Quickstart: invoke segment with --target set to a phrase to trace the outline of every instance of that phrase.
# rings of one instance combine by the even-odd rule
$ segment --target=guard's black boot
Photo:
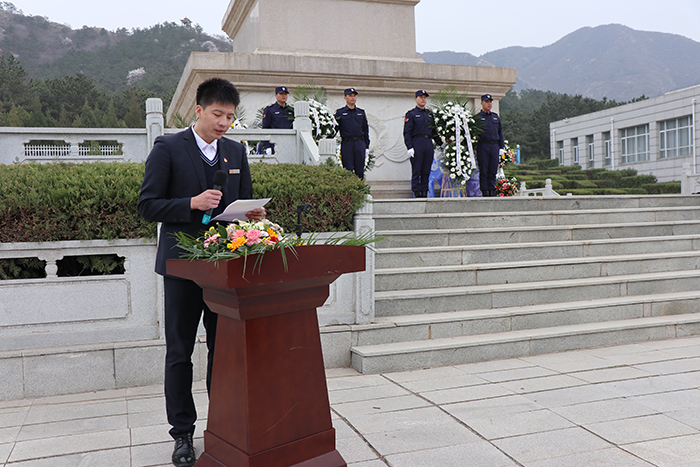
[[[175,447],[172,456],[172,463],[177,467],[189,467],[194,466],[195,462],[196,462],[195,451],[193,444],[192,434],[188,434],[175,440]]]

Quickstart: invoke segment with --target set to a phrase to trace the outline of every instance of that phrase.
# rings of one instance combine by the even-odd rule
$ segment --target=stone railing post
[[[308,102],[304,101],[298,101],[294,103],[295,119],[293,123],[293,128],[299,131],[310,132],[312,131],[312,125],[310,117],[310,106]]]
[[[546,179],[545,182],[545,187],[544,196],[556,196],[556,195],[552,187],[552,183],[551,179]]]
[[[156,138],[164,134],[164,128],[163,105],[162,100],[158,98],[150,98],[146,100],[146,123],[148,147],[149,153],[153,146]]]
[[[522,181],[520,185],[520,196],[523,197],[527,197],[528,195],[527,191],[526,182]]]
[[[682,164],[681,185],[681,195],[688,195],[692,194],[692,191],[690,179],[691,174],[690,163],[686,162]]]
[[[362,324],[373,323],[375,316],[375,255],[372,248],[366,248],[366,267],[365,271],[357,273],[356,288],[355,298],[356,296],[355,308],[356,312],[355,321],[356,324]],[[373,217],[373,202],[372,197],[368,195],[364,206],[355,213],[354,222],[354,227],[355,235],[359,236],[374,232],[375,224]]]
[[[328,159],[335,160],[336,158],[337,144],[335,139],[323,139],[319,141],[319,153],[321,164],[325,164]]]

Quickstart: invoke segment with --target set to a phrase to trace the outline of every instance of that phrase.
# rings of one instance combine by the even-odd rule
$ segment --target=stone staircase
[[[352,326],[352,365],[363,374],[414,369],[700,334],[700,196],[656,196],[528,198],[500,198],[377,200],[373,206],[377,235],[387,238],[377,245],[375,284],[375,323]]]

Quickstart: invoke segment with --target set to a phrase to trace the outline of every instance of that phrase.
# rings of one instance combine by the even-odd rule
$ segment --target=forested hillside
[[[108,31],[104,29],[83,27],[77,31],[41,16],[26,16],[9,2],[0,2],[0,126],[85,127],[143,127],[145,123],[144,100],[150,97],[161,97],[167,107],[190,54],[195,51],[231,51],[231,43],[227,38],[205,35],[198,25],[169,23],[159,24],[146,29]]]

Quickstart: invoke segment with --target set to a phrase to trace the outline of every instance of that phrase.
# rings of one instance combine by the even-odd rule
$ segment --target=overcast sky
[[[614,23],[622,24],[634,29],[679,34],[700,42],[700,0],[502,0],[495,2],[468,0],[422,0],[416,7],[416,35],[418,52],[450,50],[478,55],[509,46],[545,46],[582,27]],[[199,23],[207,33],[222,34],[221,21],[228,5],[228,0],[210,0],[203,2],[188,0],[125,0],[98,2],[91,0],[12,0],[13,4],[25,14],[47,16],[51,21],[68,24],[76,30],[85,25],[114,30],[121,28],[145,28],[164,21],[177,22],[186,16],[195,23]],[[351,21],[363,21],[361,11]],[[287,0],[291,7],[295,0]]]

